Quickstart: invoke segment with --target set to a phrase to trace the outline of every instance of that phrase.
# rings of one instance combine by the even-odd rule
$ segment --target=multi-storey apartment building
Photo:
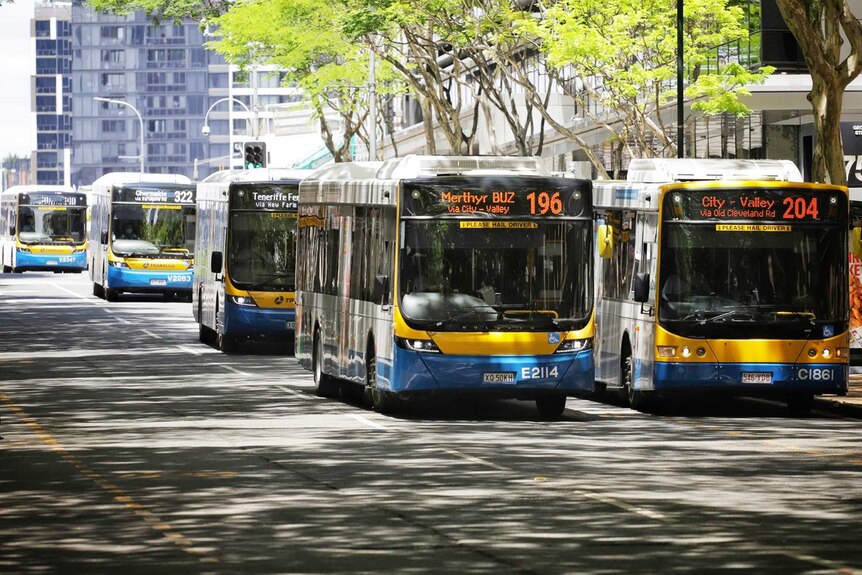
[[[31,87],[31,109],[33,121],[34,148],[31,156],[32,182],[53,185],[69,183],[69,168],[72,127],[71,71],[72,61],[71,2],[48,1],[36,4],[30,32],[35,57]]]

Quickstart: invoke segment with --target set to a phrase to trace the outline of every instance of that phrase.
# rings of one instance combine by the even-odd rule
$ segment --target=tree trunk
[[[809,97],[811,101],[814,114],[814,122],[817,136],[815,140],[812,165],[813,181],[843,185],[847,184],[843,150],[840,127],[843,97],[843,87],[839,81],[828,82],[829,80],[820,76],[812,76],[813,84]]]

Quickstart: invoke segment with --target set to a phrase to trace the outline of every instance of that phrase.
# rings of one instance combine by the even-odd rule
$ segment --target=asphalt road
[[[223,573],[236,574],[299,573],[862,573],[862,428],[858,419],[818,410],[809,418],[792,418],[782,404],[740,400],[718,407],[702,405],[659,417],[608,404],[570,398],[562,421],[538,421],[533,403],[495,401],[439,402],[390,418],[348,402],[316,398],[311,379],[281,344],[225,355],[199,343],[190,304],[132,295],[111,304],[93,297],[85,275],[22,274],[0,276],[0,553],[0,573]]]

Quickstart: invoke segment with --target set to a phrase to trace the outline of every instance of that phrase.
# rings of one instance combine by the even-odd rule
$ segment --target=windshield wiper
[[[266,279],[256,282],[245,288],[248,292],[262,287],[271,285],[270,282],[279,279],[294,279],[295,275],[294,273],[282,273],[269,276]],[[286,284],[284,285],[278,285],[279,288],[285,288],[290,291],[295,289],[295,284]]]
[[[440,328],[467,317],[477,314],[481,312],[488,313],[488,310],[483,308],[472,308],[472,309],[454,316],[449,317],[443,320],[436,323],[434,327]],[[488,320],[482,320],[487,322]]]
[[[806,320],[813,325],[816,319],[816,315],[812,312],[807,312],[791,310],[778,310],[773,312],[777,319],[785,318],[790,317],[794,319],[801,319]]]
[[[699,319],[699,323],[703,325],[707,323],[722,321],[739,316],[744,317],[751,322],[755,321],[755,316],[752,309],[744,308],[742,309],[733,309],[708,318]]]

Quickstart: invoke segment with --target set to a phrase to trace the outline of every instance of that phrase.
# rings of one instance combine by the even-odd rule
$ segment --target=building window
[[[107,40],[122,41],[124,37],[124,28],[120,26],[105,25],[101,27],[101,36],[102,40]]]
[[[101,76],[101,87],[109,89],[121,89],[125,88],[125,75],[122,73],[103,73]]]
[[[108,63],[112,63],[121,64],[125,62],[125,50],[102,50],[102,61]]]
[[[105,133],[125,133],[125,120],[102,120],[102,131]]]

